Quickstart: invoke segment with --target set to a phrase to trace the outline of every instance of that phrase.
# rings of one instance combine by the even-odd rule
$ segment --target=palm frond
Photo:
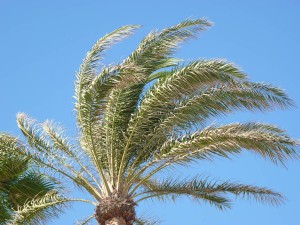
[[[100,174],[102,180],[105,185],[107,191],[110,192],[108,184],[104,174],[102,162],[99,160],[95,151],[96,151],[95,141],[93,139],[95,135],[87,135],[93,133],[92,128],[92,121],[90,117],[90,112],[91,104],[93,104],[93,99],[87,101],[89,94],[83,93],[87,91],[89,84],[90,86],[95,77],[94,75],[97,65],[98,61],[101,57],[101,53],[108,48],[113,44],[131,35],[139,26],[132,25],[128,26],[125,26],[118,29],[98,40],[90,52],[88,52],[81,67],[80,71],[77,76],[77,81],[75,87],[77,101],[76,105],[78,125],[82,130],[82,134],[85,145],[89,147],[84,149],[90,154]],[[84,119],[87,117],[89,119]]]
[[[95,214],[92,214],[92,215],[85,219],[76,223],[76,225],[83,225],[90,224],[90,221],[95,218]]]
[[[140,160],[140,157],[145,155],[144,149],[138,149],[138,146],[148,146],[148,140],[153,141],[153,136],[163,120],[172,115],[180,106],[181,101],[187,101],[190,97],[192,95],[200,94],[211,87],[215,87],[218,85],[222,85],[226,86],[233,82],[243,82],[248,77],[241,70],[232,64],[221,60],[197,60],[183,67],[176,68],[170,72],[166,72],[165,76],[157,81],[152,88],[149,89],[142,102],[138,110],[134,115],[129,125],[129,131],[137,135],[132,137],[133,143],[132,149],[136,149],[130,153],[131,158],[138,154],[135,164],[139,165],[144,160]],[[157,133],[154,138],[159,138],[163,140],[154,141],[156,148],[159,142],[163,143],[166,139],[167,130],[162,127],[158,130],[162,131]],[[140,138],[142,134],[144,138]]]
[[[89,200],[83,199],[73,199],[65,197],[60,194],[57,191],[53,190],[41,196],[37,196],[34,198],[28,201],[23,205],[18,208],[15,212],[12,219],[9,224],[21,224],[28,225],[35,224],[33,225],[45,224],[45,222],[50,220],[58,216],[58,213],[62,211],[68,204],[75,202],[82,202],[90,204],[96,206],[96,203]]]
[[[160,72],[165,74],[162,78],[158,80],[152,88],[150,88],[145,96],[137,113],[132,119],[134,122],[139,121],[140,123],[144,122],[152,127],[152,121],[158,121],[168,112],[172,111],[179,100],[189,97],[189,95],[195,95],[195,93],[201,93],[211,87],[215,87],[220,84],[227,85],[234,81],[238,82],[239,80],[243,81],[246,79],[246,75],[235,66],[225,61],[215,60],[198,60],[180,68],[176,68],[169,72]],[[131,128],[133,130],[133,124]],[[143,125],[142,123],[139,127]]]
[[[29,201],[24,205],[19,207],[18,209],[13,216],[13,219],[9,222],[12,224],[22,224],[26,225],[33,224],[39,225],[40,224],[45,224],[45,222],[50,220],[58,216],[58,213],[60,213],[64,206],[67,201],[59,195],[58,195],[56,191],[51,191],[41,197],[36,197],[33,199]]]
[[[42,126],[38,126],[35,121],[30,118],[24,114],[18,114],[17,119],[18,125],[24,135],[27,139],[30,146],[34,148],[33,152],[29,148],[21,153],[29,157],[39,165],[43,167],[50,168],[53,172],[57,172],[68,178],[80,187],[84,188],[89,192],[96,198],[99,198],[100,192],[92,181],[87,178],[85,173],[82,173],[80,169],[75,168],[72,164],[74,163],[71,160],[73,160],[61,154],[64,149],[57,150],[53,145],[47,138],[43,132]]]
[[[254,123],[246,123],[244,124],[236,123],[218,127],[211,126],[205,129],[183,137],[173,140],[169,140],[159,149],[154,153],[151,161],[135,172],[130,177],[129,184],[139,178],[141,174],[146,173],[147,175],[143,180],[139,181],[132,192],[133,192],[145,181],[161,170],[171,165],[178,164],[185,165],[194,160],[212,159],[217,156],[229,158],[232,155],[238,154],[244,149],[252,151],[265,158],[270,160],[275,164],[279,163],[284,164],[289,159],[299,159],[299,153],[297,149],[299,142],[290,138],[284,131],[270,124]]]
[[[256,110],[265,111],[270,110],[276,107],[285,108],[293,105],[293,103],[281,89],[266,84],[258,83],[244,82],[240,83],[234,82],[228,84],[210,88],[202,93],[198,93],[186,99],[181,100],[175,103],[173,109],[170,108],[169,112],[161,113],[160,118],[152,129],[152,133],[148,134],[148,139],[151,139],[144,145],[148,147],[139,151],[139,158],[136,159],[137,165],[143,162],[159,147],[159,143],[164,143],[159,141],[163,136],[167,137],[176,132],[181,132],[197,125],[202,128],[209,119],[221,115],[225,115],[237,110],[241,110],[246,109],[252,111]]]
[[[29,170],[25,174],[21,176],[15,182],[11,181],[7,191],[8,191],[8,197],[10,202],[11,202],[14,209],[17,209],[18,206],[22,206],[26,201],[34,198],[35,197],[40,197],[44,195],[48,192],[58,187],[59,182],[53,179],[48,179],[45,175],[34,172]],[[61,191],[63,190],[62,186],[61,188],[60,186]]]
[[[0,222],[2,224],[11,224],[10,220],[15,215],[15,211],[27,204],[27,202],[45,195],[56,188],[60,188],[61,192],[63,189],[55,178],[47,176],[38,172],[32,163],[31,158],[22,154],[24,148],[18,139],[7,134],[1,134],[0,137],[0,200],[1,209]],[[40,224],[44,223],[43,216],[47,214],[47,209],[41,209],[38,214],[40,215]]]
[[[195,38],[199,32],[206,30],[207,27],[211,26],[211,23],[205,19],[189,19],[182,22],[172,27],[165,29],[160,32],[155,31],[146,36],[142,41],[136,50],[125,60],[124,64],[129,64],[133,63],[138,66],[140,65],[147,70],[148,73],[160,69],[163,64],[167,61],[169,56],[172,55],[179,46],[179,44],[191,38]]]
[[[0,147],[0,169],[1,167],[0,174],[0,191],[3,187],[2,183],[3,184],[9,181],[17,179],[18,177],[23,175],[23,174],[28,168],[28,166],[29,158],[19,157],[16,156],[16,153],[12,154],[2,152],[2,150]]]
[[[178,46],[178,44],[196,35],[200,31],[211,25],[207,21],[203,19],[197,20],[187,20],[178,25],[158,33],[153,33],[146,37],[139,46],[123,63],[123,68],[120,72],[120,76],[122,79],[118,82],[122,84],[126,79],[125,83],[127,84],[129,79],[131,83],[120,90],[116,90],[111,93],[107,104],[108,106],[105,115],[106,121],[109,121],[108,127],[113,130],[114,134],[112,142],[118,140],[123,141],[123,134],[127,129],[132,113],[136,110],[142,91],[148,80],[148,77],[155,71],[165,66],[170,66],[170,56]],[[120,164],[120,168],[117,167],[118,173],[118,183],[119,183],[125,166],[127,151],[127,147],[125,147],[124,154],[122,154],[122,158],[117,160]],[[111,157],[118,158],[119,152],[111,153]]]
[[[109,48],[114,44],[119,42],[125,38],[131,36],[134,31],[135,30],[141,26],[133,25],[128,25],[117,29],[101,38],[96,42],[92,48],[87,54],[80,68],[80,70],[78,74],[77,75],[77,79],[75,87],[76,94],[76,98],[79,100],[81,94],[84,89],[90,84],[94,77],[95,71],[101,58],[101,53]]]
[[[168,200],[169,198],[175,201],[179,197],[186,196],[190,197],[195,200],[199,200],[207,202],[221,209],[230,208],[230,201],[227,197],[228,194],[232,194],[236,196],[248,199],[252,198],[260,202],[268,203],[277,205],[283,202],[283,198],[281,194],[274,192],[269,189],[258,187],[250,185],[246,185],[234,183],[228,181],[224,182],[218,182],[207,178],[203,179],[203,178],[196,177],[188,180],[181,180],[172,178],[168,178],[160,182],[152,182],[150,187],[148,182],[144,189],[139,195],[142,197],[137,202],[143,201],[143,200],[151,198],[156,198],[160,200]]]
[[[68,169],[68,173],[70,177],[71,177],[77,174],[76,169],[68,162],[67,161],[61,154],[64,149],[60,149],[60,151],[57,151],[57,150],[47,138],[44,133],[43,130],[42,126],[32,119],[26,115],[21,113],[20,112],[17,116],[17,120],[18,126],[27,140],[29,145],[33,148],[37,150],[36,154],[40,154],[47,155],[47,157],[46,157],[49,162],[49,164],[53,164],[53,166],[59,168]],[[57,146],[57,143],[53,144]]]
[[[53,144],[53,148],[60,150],[61,152],[60,156],[64,158],[64,153],[65,154],[77,163],[81,170],[85,172],[100,189],[102,187],[99,183],[99,178],[98,178],[96,173],[93,173],[91,169],[87,167],[89,167],[92,165],[91,160],[87,154],[83,154],[86,153],[80,149],[72,144],[70,140],[65,137],[64,130],[62,127],[50,121],[47,121],[42,125],[45,132],[50,138]]]
[[[0,152],[1,156],[0,158],[1,162],[5,163],[5,158],[15,158],[15,154],[13,153],[18,153],[19,151],[23,151],[25,148],[19,139],[9,134],[1,132],[0,135]]]
[[[294,105],[293,103],[281,89],[266,84],[258,83],[242,82],[244,83],[234,83],[210,88],[204,92],[196,95],[186,100],[180,101],[173,111],[167,115],[157,127],[159,127],[165,131],[171,131],[177,127],[180,129],[187,129],[196,124],[203,125],[209,119],[221,115],[225,115],[234,111],[245,109],[252,111],[257,110],[264,111],[271,110],[277,107],[284,108]]]
[[[280,163],[284,164],[287,159],[294,158],[299,158],[299,153],[296,148],[299,144],[299,142],[290,138],[284,131],[270,124],[254,123],[247,123],[243,124],[237,123],[227,125],[218,127],[209,127],[201,131],[174,141],[168,142],[161,150],[155,158],[158,159],[168,158],[167,162],[183,162],[192,158],[205,159],[215,156],[229,157],[230,154],[236,154],[245,149],[251,150],[263,157],[269,159],[275,163]]]
[[[1,211],[0,218],[0,222],[8,221],[10,219],[11,211],[11,210],[8,204],[2,200],[0,200],[0,213]],[[0,197],[2,198],[1,194]]]

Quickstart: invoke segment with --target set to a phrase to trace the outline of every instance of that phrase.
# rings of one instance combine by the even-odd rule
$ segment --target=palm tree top
[[[132,53],[122,63],[102,68],[99,73],[98,63],[103,57],[103,52],[118,42],[132,35],[139,26],[133,25],[124,26],[100,38],[86,55],[76,77],[75,89],[78,135],[78,139],[74,141],[66,137],[62,127],[50,121],[39,123],[22,113],[18,114],[17,122],[28,143],[21,152],[26,156],[30,156],[38,164],[53,174],[59,174],[86,190],[95,200],[86,202],[96,205],[96,213],[87,218],[83,225],[95,217],[99,224],[141,224],[136,216],[135,209],[137,203],[150,198],[161,200],[185,196],[204,201],[223,209],[231,207],[227,192],[242,197],[253,198],[259,201],[280,204],[283,200],[282,195],[269,189],[227,181],[223,182],[206,177],[195,177],[191,179],[169,178],[161,179],[160,175],[168,168],[178,165],[188,166],[193,160],[205,160],[220,157],[230,158],[244,150],[252,151],[274,163],[285,164],[289,158],[299,159],[298,142],[287,135],[284,130],[270,124],[250,122],[224,125],[210,124],[211,119],[223,115],[227,115],[237,110],[261,111],[265,112],[278,108],[284,109],[293,106],[293,102],[282,89],[268,84],[251,82],[246,74],[233,64],[224,60],[197,59],[188,63],[173,57],[181,43],[195,37],[212,25],[205,19],[188,19],[170,28],[149,33]],[[73,201],[65,197],[58,197],[57,202]],[[39,208],[40,203],[36,201],[31,207]],[[27,213],[21,210],[17,214]],[[50,204],[51,200],[45,200]]]

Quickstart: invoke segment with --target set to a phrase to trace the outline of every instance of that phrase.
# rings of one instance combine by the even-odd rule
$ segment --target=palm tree
[[[210,160],[216,157],[228,158],[245,150],[249,150],[275,163],[284,164],[289,158],[298,158],[297,143],[282,130],[271,124],[250,122],[225,125],[210,124],[211,118],[229,114],[235,110],[266,111],[278,108],[284,109],[294,104],[281,89],[268,84],[250,82],[246,74],[234,65],[224,60],[197,60],[188,63],[173,57],[179,45],[209,27],[211,23],[204,19],[188,19],[177,25],[161,31],[153,31],[143,39],[135,51],[121,63],[99,69],[98,63],[103,56],[103,52],[114,44],[131,35],[139,26],[124,26],[98,40],[86,56],[77,75],[77,80],[75,84],[78,138],[68,140],[61,126],[50,121],[39,124],[25,114],[19,114],[17,118],[18,125],[29,143],[21,152],[26,156],[31,156],[33,160],[47,170],[61,175],[87,191],[95,200],[86,202],[95,205],[95,213],[81,223],[86,224],[95,217],[100,225],[117,224],[121,225],[144,224],[136,215],[135,208],[139,202],[152,198],[160,200],[175,199],[184,196],[207,202],[221,209],[230,208],[230,200],[227,194],[231,194],[277,205],[283,201],[282,195],[269,189],[227,181],[223,182],[207,177],[198,176],[188,179],[160,176],[166,171],[178,166],[187,166],[196,160]],[[44,206],[37,201],[25,208],[18,211],[19,219],[29,208],[34,210]],[[46,201],[49,206],[62,202],[68,202],[67,198],[53,194],[54,201]]]
[[[14,150],[22,148],[18,143],[16,139],[8,135],[1,134],[0,137],[1,141],[0,148],[0,218],[0,224],[10,224],[11,219],[15,216],[15,211],[17,211],[33,200],[38,198],[47,197],[47,193],[58,193],[57,189],[59,188],[59,182],[54,179],[48,179],[46,175],[36,172],[34,166],[31,162],[29,157],[23,157]],[[23,224],[42,224],[52,217],[56,217],[62,210],[62,204],[59,204],[43,209],[28,212],[25,218],[23,218],[24,222]],[[8,142],[4,143],[4,139],[9,140]]]

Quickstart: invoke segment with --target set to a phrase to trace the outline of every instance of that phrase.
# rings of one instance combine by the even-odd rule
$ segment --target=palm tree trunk
[[[106,225],[127,225],[125,220],[121,217],[115,217],[111,219],[106,221],[105,224]]]

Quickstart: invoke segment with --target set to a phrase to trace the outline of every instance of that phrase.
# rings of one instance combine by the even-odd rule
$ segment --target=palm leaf
[[[83,225],[90,224],[90,221],[95,218],[95,214],[92,215],[85,219],[76,223],[76,225]]]
[[[143,89],[147,82],[149,75],[164,66],[169,66],[170,56],[178,46],[178,44],[196,35],[200,31],[204,30],[210,23],[203,19],[197,20],[187,20],[175,26],[158,33],[153,33],[149,35],[143,40],[139,46],[123,64],[126,68],[120,73],[123,78],[120,82],[121,83],[123,79],[128,80],[128,76],[133,77],[131,85],[127,85],[124,89],[115,91],[111,95],[108,104],[109,106],[105,113],[105,116],[109,122],[107,127],[111,128],[116,135],[111,136],[117,140],[123,141],[123,135],[122,133],[126,131],[132,114],[137,108],[139,99]],[[125,166],[127,151],[128,147],[126,147],[121,159],[117,160],[120,164],[120,170],[117,166],[118,174],[118,182],[120,182],[121,175]],[[111,157],[118,157],[119,153],[114,153]],[[115,129],[116,126],[119,129]]]
[[[128,177],[130,177],[128,183],[131,187],[133,181],[139,180],[138,183],[131,192],[132,193],[146,180],[148,179],[158,172],[171,165],[177,164],[186,165],[193,160],[210,160],[217,156],[229,158],[232,155],[240,153],[244,149],[250,150],[267,159],[269,159],[274,163],[279,163],[284,164],[289,159],[299,159],[299,153],[297,149],[300,143],[292,139],[284,133],[284,131],[270,124],[252,123],[246,123],[244,124],[236,123],[224,126],[216,127],[209,127],[201,131],[173,140],[166,141],[164,145],[154,153],[151,161]],[[139,177],[144,173],[147,175],[141,181]]]
[[[94,206],[97,204],[89,200],[83,199],[73,199],[65,197],[60,194],[54,190],[52,190],[41,196],[36,196],[25,203],[24,205],[20,206],[13,216],[13,219],[9,222],[13,224],[22,224],[26,225],[35,224],[33,225],[45,224],[45,222],[50,220],[53,218],[57,217],[64,207],[71,203],[76,202],[82,202],[94,205]]]
[[[94,133],[92,124],[91,111],[94,99],[88,94],[84,93],[92,82],[94,78],[95,69],[97,65],[98,60],[101,58],[100,54],[105,50],[115,43],[132,34],[133,31],[140,26],[125,26],[116,30],[102,38],[97,41],[90,52],[88,52],[81,67],[80,71],[77,76],[77,81],[75,87],[77,101],[76,106],[78,115],[77,116],[79,126],[82,130],[82,134],[84,142],[88,148],[84,148],[91,156],[98,170],[108,192],[110,191],[104,174],[102,163],[97,156],[95,143],[94,138]]]
[[[17,210],[27,204],[27,202],[37,198],[44,197],[49,192],[59,187],[62,192],[63,188],[59,186],[59,182],[55,178],[47,176],[38,172],[36,167],[32,163],[31,158],[22,154],[24,148],[19,140],[7,134],[1,134],[0,139],[0,200],[1,209],[0,222],[2,224],[11,224],[12,217],[14,217]],[[38,213],[40,221],[29,224],[42,224],[52,216],[47,211],[47,209],[41,209]],[[32,213],[28,213],[28,218],[36,215],[36,211]],[[32,219],[31,223],[36,219]],[[58,215],[58,210],[55,215]]]
[[[83,187],[98,199],[100,195],[99,191],[94,183],[86,177],[84,173],[82,173],[80,169],[74,167],[72,162],[69,162],[68,158],[60,153],[67,151],[63,148],[58,150],[54,146],[43,132],[43,128],[37,124],[34,123],[36,122],[24,114],[18,114],[17,119],[18,125],[21,130],[26,138],[30,146],[34,147],[35,151],[19,151],[28,156],[33,160],[39,165],[43,167],[49,168],[53,171],[57,172],[68,178],[76,184],[81,187]],[[66,155],[70,154],[68,149]]]
[[[65,200],[59,195],[55,191],[51,191],[41,197],[36,197],[33,199],[29,201],[24,205],[18,208],[18,209],[15,213],[12,220],[11,219],[11,224],[22,224],[26,225],[33,224],[39,225],[40,224],[44,224],[48,221],[54,218],[56,218],[61,211],[67,201]]]
[[[247,78],[246,74],[241,71],[235,66],[225,61],[215,60],[197,60],[181,68],[177,68],[170,72],[166,72],[166,75],[155,83],[153,87],[149,89],[142,102],[138,110],[134,115],[129,126],[129,131],[138,135],[132,137],[133,143],[131,149],[135,149],[135,151],[130,150],[130,158],[134,157],[137,153],[139,154],[138,158],[134,163],[138,165],[144,161],[139,158],[145,155],[144,149],[138,149],[138,146],[146,146],[149,144],[145,140],[153,140],[152,136],[156,131],[155,129],[160,126],[164,118],[174,114],[175,110],[180,107],[180,103],[185,99],[189,99],[189,96],[204,91],[210,87],[214,87],[221,84],[225,86],[235,81],[236,82],[243,81]],[[166,140],[166,129],[161,128],[155,138],[160,138],[163,140],[153,141],[156,149],[159,142],[162,143]],[[140,138],[142,134],[144,138]]]
[[[179,197],[186,196],[190,197],[195,200],[199,200],[207,202],[221,209],[230,208],[230,201],[227,197],[228,193],[229,194],[248,199],[252,198],[258,201],[262,202],[266,202],[276,205],[282,203],[283,199],[282,195],[273,191],[269,189],[247,185],[229,182],[230,181],[222,182],[217,182],[213,180],[209,180],[208,178],[202,179],[198,177],[187,180],[181,180],[172,178],[168,178],[160,182],[152,182],[150,186],[148,185],[144,188],[145,190],[138,195],[142,197],[137,202],[143,201],[143,200],[151,198],[156,198],[160,200],[167,200],[170,198],[175,201]]]
[[[299,144],[298,142],[288,137],[284,132],[284,131],[270,124],[254,123],[246,123],[244,124],[237,123],[213,128],[215,127],[209,127],[203,131],[197,132],[189,136],[173,141],[169,142],[161,149],[161,153],[157,154],[156,159],[166,159],[170,162],[183,162],[192,158],[205,159],[213,157],[215,155],[229,157],[229,155],[238,153],[243,149],[251,150],[265,158],[269,159],[275,163],[283,163],[290,158],[299,158],[299,154],[296,148]]]

